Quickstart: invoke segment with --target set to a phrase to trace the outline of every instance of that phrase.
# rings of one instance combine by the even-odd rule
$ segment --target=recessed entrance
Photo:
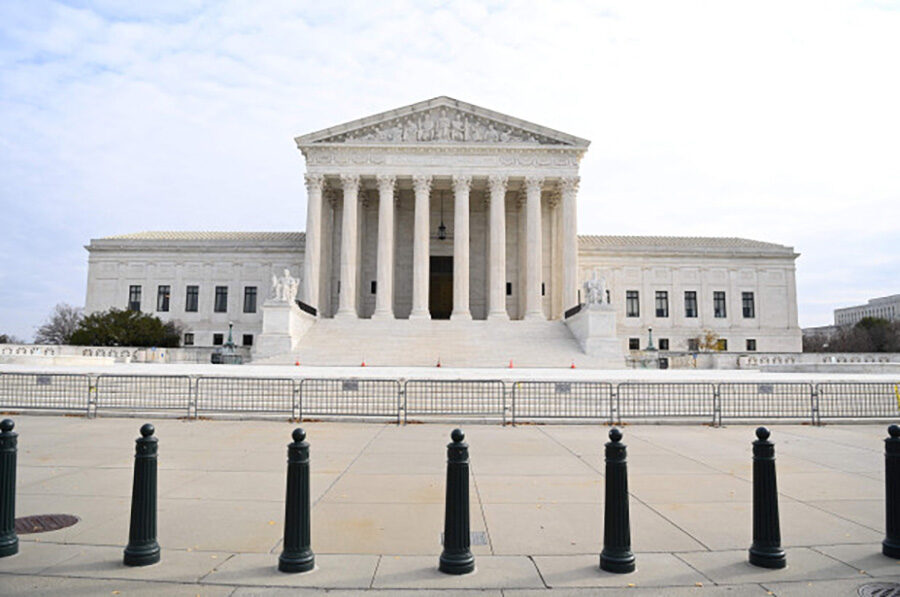
[[[453,256],[430,256],[429,298],[429,308],[432,319],[449,319],[453,308]]]

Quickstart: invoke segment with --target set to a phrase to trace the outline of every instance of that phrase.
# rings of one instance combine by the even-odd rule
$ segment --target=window
[[[227,312],[227,302],[228,286],[215,286],[215,295],[214,312]]]
[[[656,317],[662,318],[666,318],[669,316],[668,297],[668,291],[656,291],[655,296],[655,311]]]
[[[667,338],[660,338],[659,341],[659,350],[664,351],[668,351],[669,349],[669,339]]]
[[[628,343],[629,341],[629,350],[639,350],[639,345],[640,341],[639,338],[629,338]]]
[[[755,307],[754,292],[742,292],[742,309],[744,318],[755,318]]]
[[[141,285],[131,285],[129,288],[129,292],[128,309],[132,311],[140,311],[141,307]]]
[[[223,334],[221,333],[214,333],[213,336],[213,345],[223,345]]]
[[[727,351],[728,347],[727,340],[723,338],[721,338],[717,340],[716,345],[716,350],[719,351]]]
[[[197,312],[198,308],[199,286],[193,285],[189,285],[186,289],[186,297],[185,312]]]
[[[699,341],[697,338],[687,339],[688,352],[699,352]]]
[[[371,281],[370,284],[370,293],[372,294],[376,294],[377,290],[377,281]]]
[[[698,318],[697,292],[696,291],[685,291],[684,296],[685,318]]]
[[[507,282],[506,285],[506,296],[511,296],[512,294],[512,284],[509,282]]]
[[[194,334],[189,332],[188,332],[184,334],[183,346],[193,346],[194,344]]]
[[[248,346],[248,347],[253,345],[253,335],[251,334],[243,334],[242,339],[242,345],[244,346]]]
[[[255,313],[257,310],[257,287],[253,286],[247,286],[244,290],[244,294],[243,313]]]
[[[746,342],[746,350],[749,351],[755,351],[757,350],[757,346],[756,339],[747,339]]]
[[[635,290],[628,290],[626,293],[626,317],[639,317],[640,313],[639,304],[639,292]]]
[[[543,281],[541,284],[541,295],[544,296],[545,296],[545,284]]]
[[[170,286],[166,285],[158,285],[157,306],[157,312],[169,312]]]
[[[726,318],[726,297],[724,291],[713,291],[714,315],[715,318]]]

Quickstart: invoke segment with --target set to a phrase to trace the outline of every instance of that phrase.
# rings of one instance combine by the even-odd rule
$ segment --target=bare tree
[[[0,344],[24,344],[25,341],[13,335],[9,334],[0,334]]]
[[[68,344],[72,335],[76,330],[83,316],[81,308],[71,306],[65,303],[61,303],[56,305],[47,322],[39,327],[35,335],[34,344]]]

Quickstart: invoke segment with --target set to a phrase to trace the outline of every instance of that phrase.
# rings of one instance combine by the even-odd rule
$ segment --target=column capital
[[[531,192],[535,191],[540,192],[542,189],[544,178],[537,176],[529,176],[525,178],[525,186],[527,191]]]
[[[325,176],[321,174],[312,174],[306,173],[304,177],[305,184],[309,193],[315,190],[322,191],[325,181]]]
[[[460,194],[467,193],[470,191],[472,179],[472,176],[468,175],[453,175],[452,180],[455,194]]]
[[[413,178],[413,182],[414,188],[416,193],[430,193],[433,179],[431,175],[414,175]]]
[[[325,187],[323,190],[323,197],[328,203],[332,207],[334,207],[337,201],[337,190],[331,187]]]
[[[548,197],[548,204],[551,208],[555,208],[560,203],[562,198],[562,192],[558,189],[554,189],[549,192]]]
[[[507,189],[508,181],[508,177],[504,175],[492,175],[488,177],[488,182],[491,194],[505,194]]]
[[[580,177],[576,176],[570,177],[564,177],[559,180],[559,189],[563,194],[577,192],[580,182]]]
[[[352,188],[356,188],[358,190],[360,183],[360,176],[355,174],[343,174],[340,178],[342,187],[345,191]]]
[[[526,202],[527,197],[524,190],[520,190],[515,193],[515,203],[517,208],[522,209]]]
[[[396,180],[396,176],[385,174],[378,174],[376,178],[380,194],[388,195],[392,193],[395,187]]]

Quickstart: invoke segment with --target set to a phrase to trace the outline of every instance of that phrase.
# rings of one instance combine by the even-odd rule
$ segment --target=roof
[[[699,251],[703,252],[712,251],[750,253],[755,252],[787,254],[794,255],[793,247],[767,242],[735,237],[689,237],[667,236],[617,236],[579,235],[579,248],[583,249],[601,251]]]
[[[161,241],[266,241],[302,242],[305,237],[305,232],[245,232],[223,231],[144,231],[140,232],[104,237],[98,240],[138,240]]]

